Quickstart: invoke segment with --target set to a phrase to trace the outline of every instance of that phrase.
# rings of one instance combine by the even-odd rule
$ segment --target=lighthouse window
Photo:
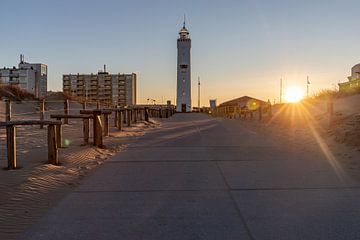
[[[181,67],[179,68],[183,69],[187,69],[188,66],[185,64],[183,64],[179,66]]]

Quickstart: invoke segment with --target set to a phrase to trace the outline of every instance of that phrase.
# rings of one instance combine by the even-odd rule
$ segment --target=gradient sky
[[[0,46],[0,66],[12,67],[18,64],[20,52],[24,54],[27,62],[39,62],[47,64],[49,68],[49,90],[62,90],[62,74],[97,72],[106,63],[109,72],[116,73],[138,72],[138,101],[144,103],[148,97],[155,99],[159,102],[169,99],[174,101],[176,92],[176,41],[185,13],[192,40],[192,53],[193,103],[197,106],[197,77],[200,76],[202,81],[202,105],[208,105],[209,98],[217,98],[219,102],[244,95],[248,95],[267,100],[279,100],[279,78],[283,77],[285,86],[298,85],[305,89],[306,75],[310,76],[312,93],[325,88],[333,88],[340,81],[345,81],[353,65],[360,62],[360,37],[358,12],[360,8],[360,1],[332,0],[282,0],[178,0],[133,0],[129,1],[113,0],[71,0],[19,0],[15,1],[1,1],[0,23],[1,27]]]

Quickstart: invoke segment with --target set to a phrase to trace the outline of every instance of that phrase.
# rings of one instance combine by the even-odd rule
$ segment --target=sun
[[[301,88],[294,86],[290,87],[285,90],[285,95],[284,97],[286,102],[293,103],[295,103],[301,101],[304,97],[305,96],[304,92]]]

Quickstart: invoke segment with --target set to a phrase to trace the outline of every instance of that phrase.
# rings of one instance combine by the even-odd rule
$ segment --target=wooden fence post
[[[16,152],[16,127],[13,125],[6,127],[7,143],[7,151],[8,167],[9,171],[11,169],[16,169],[17,165]]]
[[[128,109],[127,110],[127,126],[130,127],[131,125],[131,120],[132,110]]]
[[[127,109],[124,109],[123,114],[123,124],[126,124],[127,122]]]
[[[103,132],[104,136],[109,136],[109,114],[104,114],[104,130]]]
[[[55,131],[56,135],[57,147],[60,148],[64,147],[62,145],[62,126],[61,124],[57,124],[55,127],[56,129],[56,133]],[[61,117],[60,119],[56,119],[59,121],[61,121]]]
[[[144,117],[146,122],[149,122],[149,115],[148,108],[145,108],[144,110],[144,114],[145,116]]]
[[[118,115],[117,119],[118,123],[117,121],[117,127],[120,132],[122,128],[122,118],[121,120],[122,116],[122,111],[118,111],[117,114]]]
[[[64,101],[64,113],[65,115],[69,115],[69,101],[68,99]],[[68,118],[64,118],[64,124],[68,124]]]
[[[82,104],[83,111],[84,110],[88,109],[87,108],[87,102],[85,100]]]
[[[118,115],[119,111],[118,113],[117,109],[114,113],[114,127],[116,127],[117,129],[118,125],[118,117],[119,113]],[[119,107],[115,106],[116,109]]]
[[[6,104],[5,109],[6,107],[5,117],[5,121],[11,121],[12,115],[11,117],[12,113],[12,109],[11,102],[9,99],[4,103]]]
[[[140,121],[144,120],[143,119],[143,111],[145,110],[141,109],[139,111],[140,115],[139,113]]]
[[[45,108],[45,101],[43,98],[40,103],[40,121],[43,121],[44,120]],[[43,124],[40,124],[40,129],[43,129]]]
[[[93,131],[94,145],[98,147],[102,147],[103,146],[102,129],[103,128],[101,118],[101,111],[94,111],[93,116]]]
[[[55,125],[51,124],[48,127],[48,159],[49,163],[55,165],[59,165],[58,152],[57,142],[56,137],[56,129]]]
[[[134,123],[137,123],[137,113],[138,113],[137,109],[134,109],[133,111],[134,119]]]
[[[85,118],[84,120],[83,118],[83,133],[84,141],[84,145],[87,145],[89,142],[89,133],[90,123],[89,118]]]

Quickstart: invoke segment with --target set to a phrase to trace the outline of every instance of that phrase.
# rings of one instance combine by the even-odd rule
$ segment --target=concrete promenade
[[[78,188],[64,199],[23,235],[20,239],[123,239],[130,240],[151,239],[158,240],[189,239],[193,240],[230,239],[360,239],[360,184],[344,177],[340,179],[321,151],[313,152],[304,152],[296,148],[282,145],[270,137],[266,137],[242,126],[239,120],[214,119],[202,114],[176,114],[173,118],[164,120],[163,127],[153,131],[134,142],[123,152],[110,159],[94,173],[86,178]]]

